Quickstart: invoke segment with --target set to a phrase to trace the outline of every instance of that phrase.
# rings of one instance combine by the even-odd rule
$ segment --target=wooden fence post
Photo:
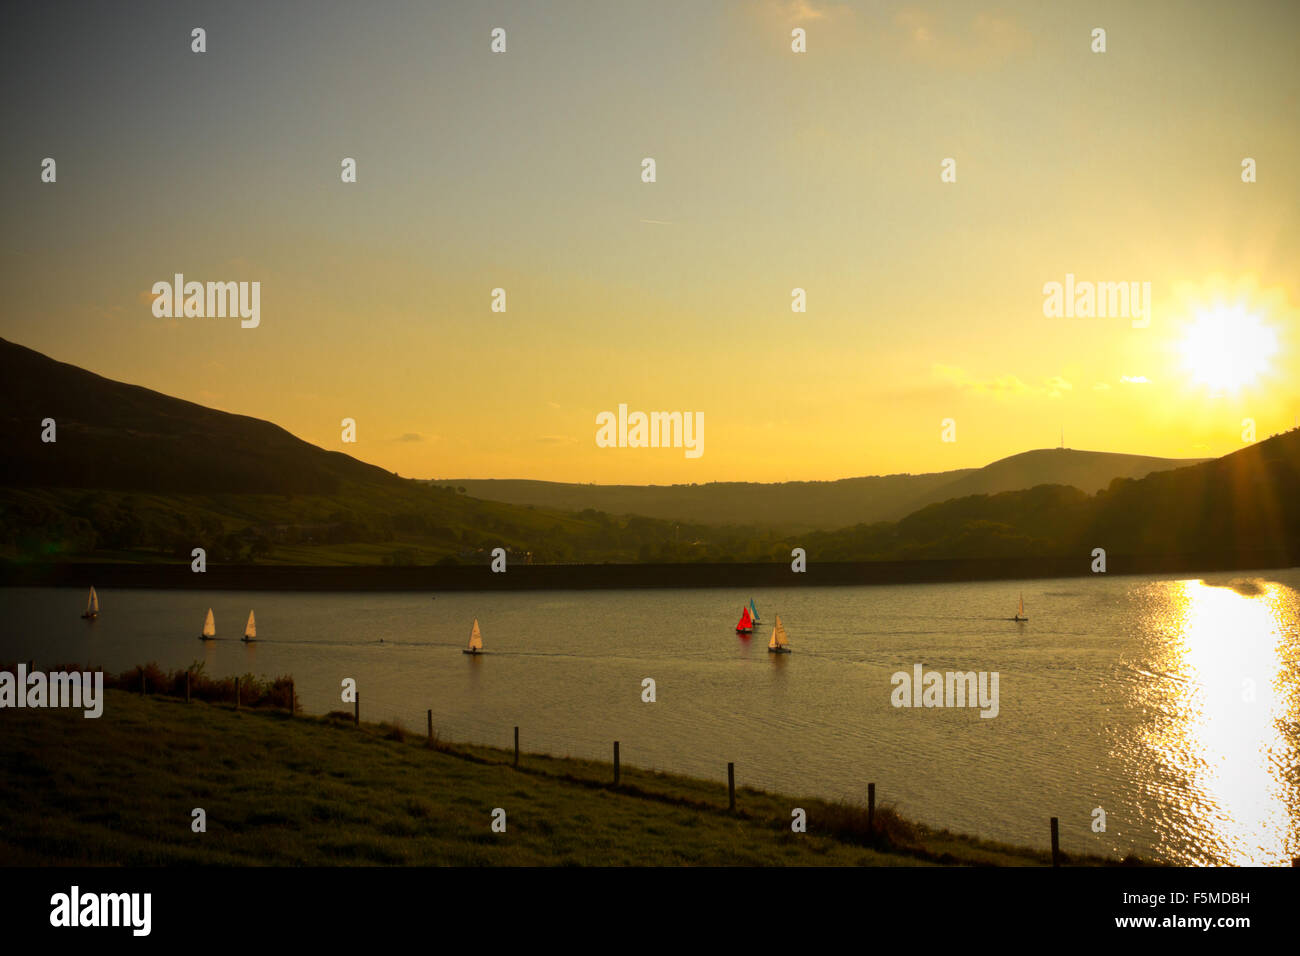
[[[235,708],[238,712],[240,708],[240,677],[235,677]]]
[[[1052,817],[1050,822],[1051,828],[1052,867],[1060,867],[1059,835],[1059,823],[1057,817]]]
[[[614,741],[613,750],[614,782],[614,786],[617,787],[620,781],[620,745],[619,741]]]
[[[868,833],[874,837],[875,787],[875,783],[868,783],[868,800],[867,823]]]
[[[433,732],[432,709],[427,709],[427,737],[428,743],[431,747],[433,740]]]
[[[736,806],[735,795],[734,762],[728,762],[728,781],[729,803],[729,810],[734,811]]]
[[[359,726],[359,691],[356,691],[354,697],[354,725]]]
[[[519,763],[519,728],[516,724],[514,728],[514,759],[513,766],[518,767]]]

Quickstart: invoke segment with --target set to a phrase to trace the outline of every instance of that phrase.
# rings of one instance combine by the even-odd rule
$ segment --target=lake
[[[1061,849],[1191,864],[1283,864],[1300,855],[1300,569],[1196,578],[1117,577],[864,587],[471,593],[340,593],[126,590],[101,592],[102,617],[83,622],[84,592],[65,589],[0,589],[0,661],[33,658],[39,670],[80,662],[118,671],[152,660],[168,670],[200,662],[210,676],[291,674],[306,712],[351,709],[339,700],[342,679],[357,680],[365,721],[394,720],[422,735],[429,707],[442,739],[509,746],[517,724],[523,749],[607,760],[619,739],[623,763],[716,779],[725,800],[726,763],[735,761],[737,785],[864,802],[867,781],[876,783],[877,799],[924,823],[1018,844],[1047,846],[1050,816],[1060,817]],[[998,672],[998,716],[985,719],[977,707],[894,707],[892,674],[925,671]],[[741,607],[753,597],[764,620],[749,640],[734,634]],[[768,654],[766,642],[778,611],[791,640],[791,655]],[[459,653],[477,617],[487,653],[476,659]],[[201,644],[197,638],[207,609],[213,607],[219,640]],[[259,640],[249,646],[238,641],[250,608],[256,611]],[[644,678],[655,680],[656,702],[642,702]],[[1011,622],[1021,592],[1029,622]],[[1097,807],[1105,813],[1105,832],[1094,831]]]

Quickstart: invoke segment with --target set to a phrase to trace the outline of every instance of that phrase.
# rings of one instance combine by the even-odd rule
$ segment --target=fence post
[[[519,760],[519,728],[516,724],[514,728],[514,759],[513,766],[518,768]]]
[[[613,761],[614,771],[614,786],[617,787],[620,781],[620,745],[619,741],[614,741],[613,753],[614,757]]]
[[[432,709],[427,709],[427,737],[429,745],[432,745],[433,739],[433,732]]]
[[[1050,822],[1051,830],[1052,867],[1060,867],[1059,834],[1059,825],[1057,817],[1052,817]]]
[[[354,725],[359,727],[359,691],[356,691],[354,697]]]
[[[868,800],[867,823],[868,833],[874,837],[874,821],[875,799],[875,783],[868,783]]]
[[[728,762],[728,782],[729,804],[729,810],[734,811],[736,806],[735,795],[734,766],[734,762]]]
[[[235,708],[238,712],[240,708],[240,677],[235,677]]]
[[[191,694],[190,673],[187,669],[185,673],[185,698],[188,705],[191,701]]]

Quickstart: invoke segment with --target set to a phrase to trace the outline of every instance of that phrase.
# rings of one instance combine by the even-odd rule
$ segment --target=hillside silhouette
[[[202,545],[216,563],[308,566],[486,564],[492,548],[504,547],[516,564],[683,563],[786,563],[797,546],[818,562],[872,562],[1078,558],[1097,548],[1133,556],[1196,555],[1206,568],[1239,566],[1242,553],[1277,563],[1295,563],[1300,535],[1300,432],[1287,432],[1220,458],[1180,467],[1170,459],[1053,449],[1025,452],[978,469],[936,474],[765,485],[740,483],[642,488],[522,482],[467,482],[464,489],[404,478],[337,452],[324,451],[265,421],[215,410],[107,379],[0,339],[0,467],[0,556],[19,564],[77,561],[188,562],[192,548]],[[542,493],[551,506],[482,500],[464,492],[495,484]],[[702,515],[698,520],[609,513],[633,499]],[[794,530],[757,523],[782,507],[785,520],[825,521],[829,530]],[[41,442],[41,420],[57,420],[58,442]],[[895,513],[893,520],[851,520],[862,513]],[[743,512],[748,522],[716,523]],[[607,512],[590,506],[592,500],[609,502]]]
[[[474,497],[520,505],[579,511],[589,508],[615,514],[636,514],[654,518],[715,525],[746,524],[788,533],[835,529],[861,523],[897,520],[927,505],[960,497],[1026,489],[1045,484],[1069,485],[1091,494],[1107,487],[1116,478],[1141,478],[1153,472],[1199,463],[1205,459],[1177,459],[1066,449],[1043,449],[1017,454],[977,469],[960,469],[937,473],[859,477],[830,481],[763,483],[729,482],[659,486],[603,485],[503,479],[459,479],[433,482],[466,489]]]

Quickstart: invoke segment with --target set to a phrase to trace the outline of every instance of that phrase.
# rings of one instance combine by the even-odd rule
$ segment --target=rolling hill
[[[440,561],[486,562],[486,551],[499,546],[530,560],[628,561],[663,551],[681,539],[699,544],[686,549],[691,556],[723,556],[749,541],[738,529],[705,537],[667,522],[576,514],[483,501],[398,476],[344,454],[320,449],[269,422],[219,411],[105,378],[0,338],[0,554],[21,561],[56,561],[79,557],[124,561],[187,560],[193,547],[204,546],[210,560],[226,563],[370,564],[430,564]],[[43,442],[41,423],[51,417],[57,424],[57,441]]]
[[[221,412],[136,386],[113,381],[0,338],[0,437],[3,441],[4,484],[14,486],[77,487],[138,492],[252,494],[336,494],[348,483],[394,489],[402,481],[391,473],[338,452],[326,451],[299,439],[268,421]],[[57,422],[57,442],[42,442],[40,423],[48,417]]]
[[[830,561],[891,560],[1084,556],[1101,547],[1111,554],[1142,556],[1196,555],[1204,568],[1240,566],[1242,558],[1254,557],[1265,566],[1291,565],[1300,559],[1300,430],[1293,429],[1225,456],[1188,467],[1153,473],[1141,479],[1117,478],[1094,496],[1063,485],[1041,485],[1027,490],[967,496],[929,505],[896,522],[868,524],[808,536],[809,547]]]
[[[1027,489],[1044,484],[1070,485],[1090,494],[1107,487],[1116,478],[1141,478],[1153,472],[1193,465],[1205,459],[1175,459],[1063,449],[1043,449],[1018,454],[977,469],[962,469],[939,473],[859,477],[831,481],[769,483],[717,482],[698,485],[644,486],[579,484],[524,480],[478,479],[437,480],[433,483],[461,487],[474,497],[520,505],[578,511],[589,508],[615,514],[636,514],[661,519],[713,525],[746,524],[788,533],[835,529],[862,523],[897,520],[925,506],[958,497]]]
[[[402,478],[343,454],[322,450],[265,421],[223,413],[86,372],[0,339],[0,557],[15,565],[86,561],[188,563],[192,547],[202,546],[215,563],[300,566],[486,564],[489,549],[503,547],[524,563],[789,563],[792,545],[803,547],[816,562],[886,562],[954,559],[1026,560],[1086,556],[1094,547],[1132,556],[1195,555],[1200,567],[1240,566],[1242,554],[1279,564],[1300,559],[1300,431],[1287,432],[1221,458],[1181,467],[1167,459],[1062,450],[1033,450],[972,471],[827,482],[622,488],[541,483],[500,483],[544,496],[536,505],[483,500],[434,483]],[[612,511],[630,499],[691,508],[701,521],[612,514],[593,508],[593,497]],[[714,523],[731,516],[748,518],[779,512],[833,523],[830,530],[797,532],[767,526]],[[41,420],[58,421],[58,442],[41,442]],[[849,522],[852,516],[884,510],[898,518]],[[491,483],[465,482],[476,491]]]

